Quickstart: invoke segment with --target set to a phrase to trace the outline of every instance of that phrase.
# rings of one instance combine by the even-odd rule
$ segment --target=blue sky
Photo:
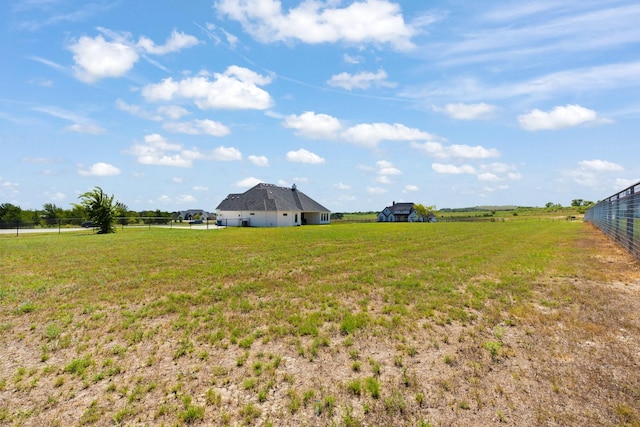
[[[228,193],[242,192],[259,182],[296,187],[334,212],[380,210],[394,201],[417,202],[442,208],[487,205],[544,206],[548,201],[568,205],[575,197],[596,201],[639,181],[640,83],[640,5],[635,1],[594,0],[512,1],[273,0],[141,1],[5,0],[0,3],[0,48],[4,57],[0,71],[0,202],[34,210],[49,202],[67,208],[84,192],[98,185],[134,210],[214,209]]]

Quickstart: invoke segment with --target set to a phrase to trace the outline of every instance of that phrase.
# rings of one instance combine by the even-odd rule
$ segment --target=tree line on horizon
[[[18,222],[43,226],[54,226],[63,221],[67,224],[79,225],[86,220],[90,220],[96,223],[101,233],[108,233],[113,231],[113,224],[118,222],[125,225],[139,218],[146,223],[151,217],[156,221],[168,222],[175,217],[175,212],[161,211],[161,209],[137,211],[129,210],[125,204],[115,200],[113,195],[109,196],[98,186],[80,196],[81,203],[73,204],[70,209],[65,209],[53,203],[44,203],[41,209],[22,209],[18,206],[8,203],[0,203],[0,224],[10,224]],[[456,208],[443,208],[438,212],[466,212],[489,211],[495,214],[496,210],[539,209],[544,209],[548,211],[559,211],[565,209],[560,203],[549,202],[542,208],[507,206]],[[582,199],[573,199],[570,207],[579,213],[583,213],[596,203]],[[413,204],[420,215],[426,218],[436,212],[435,206]],[[331,219],[341,219],[345,213],[334,212]],[[369,212],[353,212],[350,214],[378,214],[370,210]]]
[[[145,223],[151,220],[158,222],[166,223],[172,220],[176,212],[161,211],[161,209],[137,211],[130,210],[125,204],[115,200],[113,195],[109,196],[99,187],[95,187],[94,190],[85,193],[79,197],[81,203],[73,204],[68,210],[53,203],[45,203],[41,209],[24,209],[10,203],[0,203],[0,224],[13,225],[17,222],[24,224],[30,224],[42,226],[55,226],[61,222],[72,225],[79,225],[85,221],[93,221],[102,233],[112,232],[114,223],[126,225],[139,220]]]

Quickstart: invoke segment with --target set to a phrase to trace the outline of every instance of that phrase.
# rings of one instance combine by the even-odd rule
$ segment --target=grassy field
[[[597,231],[580,222],[511,222],[485,223],[389,224],[340,224],[279,229],[234,228],[215,230],[155,229],[126,230],[108,236],[86,232],[57,235],[0,236],[0,425],[424,425],[640,425],[640,273],[639,264],[614,246]]]
[[[550,210],[545,208],[527,207],[515,207],[510,209],[505,208],[493,210],[474,210],[452,211],[448,210],[442,211],[436,211],[436,216],[439,221],[444,222],[467,220],[472,221],[513,221],[550,220],[555,221],[571,219],[577,219],[581,220],[584,215],[574,208],[568,207]],[[350,222],[377,222],[377,213],[373,212],[366,213],[345,213],[341,219],[331,220],[335,223]]]

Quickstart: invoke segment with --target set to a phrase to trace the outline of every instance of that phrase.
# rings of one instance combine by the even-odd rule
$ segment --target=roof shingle
[[[294,187],[290,188],[277,186],[272,184],[260,183],[245,192],[240,194],[236,193],[230,194],[217,206],[216,210],[231,211],[292,211],[315,212],[330,212],[329,210]]]

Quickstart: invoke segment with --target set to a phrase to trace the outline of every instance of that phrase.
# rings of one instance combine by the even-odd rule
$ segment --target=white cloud
[[[164,44],[159,46],[144,36],[140,37],[138,43],[132,42],[130,33],[119,33],[99,26],[97,30],[102,33],[94,38],[83,36],[73,42],[67,47],[73,54],[74,64],[73,68],[75,77],[86,83],[93,83],[104,78],[116,78],[124,75],[131,70],[142,55],[147,54],[162,55],[193,46],[199,43],[196,37],[174,30]],[[161,69],[166,70],[165,67],[150,58],[145,56],[149,62]],[[105,40],[106,35],[110,40]]]
[[[231,66],[223,73],[213,73],[214,80],[210,80],[209,76],[201,75],[177,81],[170,77],[158,83],[145,86],[142,90],[142,94],[147,101],[170,101],[177,98],[192,99],[197,106],[202,109],[228,109],[232,110],[245,109],[254,109],[263,110],[269,108],[272,103],[269,93],[258,87],[272,82],[270,77],[260,75],[248,69],[236,66]]]
[[[212,160],[223,161],[237,161],[242,160],[242,154],[237,148],[233,147],[227,147],[221,146],[214,149],[211,158]]]
[[[582,124],[596,121],[598,118],[596,112],[578,105],[567,105],[565,106],[558,106],[550,111],[546,112],[536,109],[532,110],[531,112],[518,117],[519,124],[524,129],[529,131],[546,130],[553,130],[578,126]]]
[[[613,187],[614,191],[620,191],[620,189],[624,189],[628,188],[637,183],[640,182],[640,179],[636,178],[637,179],[631,179],[617,178],[615,179],[614,180],[614,185]]]
[[[455,166],[457,165],[447,164],[433,163],[432,168],[436,173],[443,174],[474,174],[477,172],[473,166],[469,165]]]
[[[501,84],[485,84],[476,78],[470,77],[457,78],[426,84],[422,86],[408,86],[400,95],[404,97],[418,100],[439,98],[449,99],[453,98],[478,100],[497,99],[511,99],[521,97],[530,97],[536,100],[547,97],[572,96],[587,90],[591,93],[599,93],[619,89],[636,88],[640,86],[640,81],[637,77],[640,73],[640,61],[600,65],[573,69],[541,75],[522,81],[506,81]],[[605,123],[610,121],[602,119]]]
[[[352,189],[350,188],[352,187],[348,185],[340,182],[340,183],[335,184],[333,185],[336,189],[344,191]]]
[[[183,203],[195,203],[198,201],[197,200],[194,196],[190,195],[179,195],[176,199],[178,202]]]
[[[220,146],[210,151],[202,151],[198,148],[184,149],[182,145],[171,143],[159,134],[146,135],[143,143],[136,143],[126,151],[126,153],[137,157],[139,163],[143,164],[152,165],[183,167],[192,167],[194,160],[229,161],[242,160],[242,153],[237,148]]]
[[[253,177],[249,177],[239,181],[234,184],[238,187],[245,188],[249,188],[263,182],[263,181],[257,178]]]
[[[506,174],[508,180],[515,181],[522,179],[522,174],[521,174],[518,172],[510,172]]]
[[[173,177],[171,180],[173,183],[180,184],[184,183],[184,179],[180,177]]]
[[[288,115],[283,122],[283,127],[295,129],[297,135],[315,139],[334,139],[348,142],[374,149],[382,141],[394,141],[398,142],[422,140],[442,140],[442,138],[427,132],[414,128],[410,128],[402,124],[376,123],[361,123],[345,129],[337,118],[324,114],[318,114],[312,111],[308,111],[300,115]]]
[[[481,172],[478,172],[477,177],[479,181],[488,182],[513,181],[520,180],[522,176],[517,170],[515,165],[497,162],[486,164],[480,165]]]
[[[597,172],[617,172],[625,170],[621,165],[607,161],[603,160],[596,159],[594,160],[588,160],[580,161],[579,165],[585,169]]]
[[[491,118],[496,109],[495,105],[491,105],[484,103],[471,104],[455,103],[457,104],[451,103],[446,105],[442,108],[438,107],[434,107],[434,111],[442,112],[452,118],[462,120],[479,120]]]
[[[368,0],[356,1],[343,8],[336,7],[340,2],[332,1],[325,2],[306,0],[283,13],[281,2],[277,0],[247,0],[240,2],[236,0],[220,0],[214,5],[220,13],[239,22],[247,32],[260,41],[265,43],[281,41],[298,41],[310,44],[344,42],[358,45],[367,43],[378,44],[389,44],[400,51],[414,47],[411,39],[419,30],[405,23],[399,5],[385,0]]]
[[[158,197],[157,202],[162,204],[165,205],[166,205],[173,202],[172,201],[170,197],[166,195],[160,195],[162,196]]]
[[[598,159],[581,161],[580,160],[578,168],[575,169],[568,172],[568,176],[572,178],[577,183],[584,186],[595,188],[600,188],[609,174],[623,171],[625,169],[621,165],[607,161]]]
[[[65,109],[54,106],[48,106],[38,106],[31,108],[35,111],[41,112],[50,115],[54,117],[73,122],[73,124],[65,127],[65,130],[81,133],[96,135],[106,133],[107,130],[95,124],[92,120],[81,115]]]
[[[158,112],[163,115],[173,120],[177,120],[186,115],[191,114],[188,110],[180,106],[174,105],[169,105],[165,106],[161,106],[158,108]]]
[[[248,155],[248,160],[254,164],[254,165],[262,167],[266,167],[269,166],[269,161],[267,157],[265,156]]]
[[[137,45],[146,52],[151,54],[162,55],[169,53],[174,52],[197,45],[199,41],[196,37],[180,32],[173,30],[170,36],[166,41],[164,45],[158,46],[151,40],[145,37],[140,37]]]
[[[401,175],[403,171],[401,171],[393,165],[393,163],[385,160],[381,160],[376,162],[376,167],[369,167],[361,166],[361,169],[371,173],[375,174],[375,182],[386,185],[391,184],[391,177],[394,176]]]
[[[83,166],[79,166],[78,173],[83,176],[113,176],[118,175],[121,173],[120,169],[110,164],[102,162],[99,162],[94,164],[88,168],[84,168]]]
[[[156,121],[160,121],[164,118],[162,116],[151,112],[147,110],[140,106],[136,105],[129,104],[121,99],[116,99],[116,107],[120,110],[128,113],[134,116],[150,120]]]
[[[191,188],[193,191],[197,191],[201,192],[208,191],[208,187],[204,186],[195,186]]]
[[[510,188],[509,187],[509,186],[505,184],[501,184],[503,185],[498,185],[494,187],[492,187],[486,186],[481,189],[485,192],[486,192],[490,193],[498,191],[504,191]]]
[[[351,74],[344,72],[334,75],[327,82],[328,86],[337,87],[347,90],[358,89],[367,89],[372,86],[377,87],[395,87],[397,84],[387,81],[387,74],[383,69],[379,69],[376,73],[368,72],[363,72],[355,74]]]
[[[304,149],[301,149],[297,151],[291,151],[286,154],[287,161],[309,164],[321,164],[325,163],[325,159],[321,157],[316,154]]]
[[[389,141],[404,141],[427,140],[438,139],[434,135],[414,128],[410,128],[401,124],[374,123],[370,124],[359,124],[345,130],[340,136],[347,141],[360,145],[373,148],[380,142],[384,140]]]
[[[312,111],[308,111],[300,115],[290,115],[285,118],[283,125],[287,128],[295,129],[296,134],[315,139],[333,139],[337,137],[342,127],[339,120],[331,116],[324,114],[317,114]]]
[[[413,192],[417,192],[420,190],[418,186],[409,184],[410,185],[406,185],[403,190],[404,193]]]
[[[181,155],[185,158],[192,160],[200,160],[223,161],[237,161],[242,160],[242,154],[237,148],[220,146],[209,151],[202,151],[196,148],[182,150]]]
[[[167,122],[162,124],[162,128],[171,132],[188,134],[193,135],[198,135],[203,134],[220,137],[228,135],[230,132],[229,128],[222,124],[208,119],[202,120],[194,120],[187,122]]]
[[[387,193],[388,191],[387,189],[379,187],[367,187],[366,191],[367,191],[368,194],[377,195],[379,195]]]
[[[400,170],[395,167],[394,167],[392,163],[388,161],[377,161],[376,164],[378,168],[378,174],[384,176],[401,175],[402,173]]]
[[[80,80],[87,83],[92,83],[103,78],[112,77],[120,77],[127,73],[134,65],[138,61],[139,57],[134,48],[126,44],[119,42],[107,42],[101,34],[93,38],[84,36],[68,47],[73,53],[75,76]]]
[[[492,182],[497,182],[501,180],[498,176],[492,173],[486,172],[485,173],[481,173],[477,175],[477,177],[479,181]]]
[[[63,193],[59,192],[51,193],[45,192],[45,195],[49,200],[54,201],[61,201],[65,199],[66,197],[67,196]]]
[[[445,146],[439,142],[427,141],[429,142],[422,143],[412,142],[410,146],[424,151],[431,156],[441,159],[457,158],[472,159],[483,159],[495,157],[500,157],[500,152],[496,149],[490,148],[490,149],[480,146],[473,146],[453,144],[454,145]]]
[[[106,129],[94,124],[90,123],[85,123],[81,124],[77,123],[75,124],[64,127],[66,131],[67,130],[79,133],[94,135],[98,135],[106,133]]]
[[[7,197],[12,197],[18,194],[18,190],[19,184],[13,182],[5,181],[0,175],[0,196]]]
[[[358,64],[362,62],[363,62],[363,58],[359,56],[353,56],[345,53],[343,56],[343,59],[345,63],[350,64]]]

